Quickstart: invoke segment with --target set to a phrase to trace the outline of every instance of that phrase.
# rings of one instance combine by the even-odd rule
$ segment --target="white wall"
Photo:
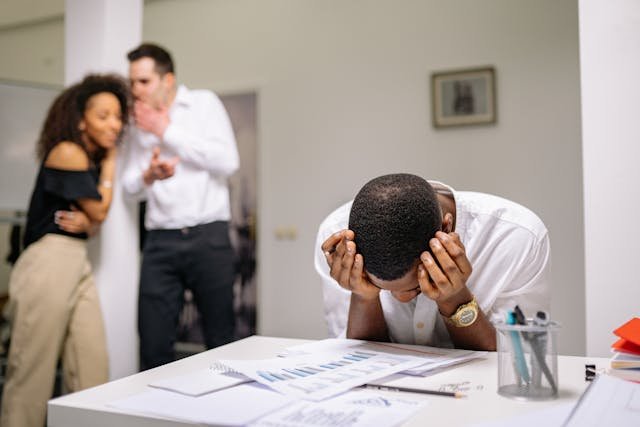
[[[167,44],[176,54],[178,77],[192,85],[212,87],[220,91],[254,85],[258,86],[260,103],[259,239],[260,332],[274,335],[320,337],[326,335],[321,315],[320,287],[310,261],[318,222],[329,210],[351,197],[366,180],[379,174],[394,171],[408,171],[443,180],[459,188],[493,192],[523,203],[539,213],[551,230],[555,281],[553,313],[566,325],[559,351],[576,354],[584,350],[583,280],[577,13],[576,1],[340,1],[235,1],[231,2],[167,1],[150,3],[145,10],[144,38]],[[498,72],[498,125],[492,127],[435,131],[430,124],[428,77],[433,70],[492,64]],[[300,231],[296,241],[276,240],[273,230],[281,225],[293,225]]]
[[[638,127],[640,88],[637,82],[640,73],[640,3],[634,0],[616,0],[605,2],[580,0],[580,41],[582,96],[585,226],[585,242],[587,329],[587,355],[609,356],[609,346],[616,340],[612,330],[634,316],[640,316],[640,281],[635,270],[640,252],[640,230],[632,224],[640,208],[640,172],[637,165],[640,155],[640,131]]]
[[[109,357],[109,376],[111,380],[131,375],[139,370],[137,320],[138,284],[140,261],[137,236],[138,224],[138,213],[137,204],[124,198],[121,181],[129,147],[126,142],[118,150],[112,201],[107,218],[101,225],[99,234],[89,240],[88,249],[103,316]],[[116,72],[124,75],[128,69],[128,61],[121,54],[140,44],[142,31],[143,0],[65,0],[65,84],[71,84],[80,80],[85,74],[99,72]]]
[[[43,83],[62,86],[64,82],[64,31],[63,18],[53,19],[43,22],[31,24],[26,24],[16,27],[0,28],[0,52],[2,60],[0,60],[0,78],[21,81]]]
[[[62,86],[64,75],[64,29],[62,19],[54,19],[32,25],[13,26],[9,28],[0,27],[0,79],[41,83]],[[6,224],[0,224],[0,295],[6,295],[8,288],[8,282],[10,271],[9,265],[4,261],[9,250],[8,238],[11,228]],[[30,151],[34,153],[34,163],[35,161],[35,139]],[[38,134],[41,123],[37,123],[34,134]],[[31,181],[35,183],[35,177]]]
[[[259,93],[259,329],[261,334],[318,338],[326,335],[323,321],[320,286],[311,264],[316,227],[327,212],[353,196],[366,180],[383,173],[405,171],[448,182],[457,188],[495,193],[527,205],[540,215],[550,229],[553,251],[553,313],[564,325],[559,351],[570,355],[584,352],[584,292],[578,60],[577,4],[575,0],[406,1],[332,0],[239,0],[229,1],[168,0],[146,3],[143,38],[164,44],[175,53],[178,78],[192,87],[208,87],[221,92],[256,88]],[[496,126],[435,130],[430,125],[429,75],[432,71],[492,64],[497,70],[498,122]],[[298,231],[297,240],[277,240],[273,231],[280,226],[294,226]],[[0,63],[0,78],[7,69]]]

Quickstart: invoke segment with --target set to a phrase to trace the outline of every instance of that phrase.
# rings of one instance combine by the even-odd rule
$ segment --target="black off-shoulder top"
[[[99,168],[93,167],[86,171],[72,171],[56,169],[47,167],[43,164],[40,168],[31,198],[27,216],[27,221],[24,239],[24,248],[49,233],[58,234],[84,239],[89,236],[85,233],[71,233],[61,230],[55,222],[54,213],[59,210],[71,210],[71,206],[79,207],[76,200],[84,198],[102,200],[97,188],[100,173]]]

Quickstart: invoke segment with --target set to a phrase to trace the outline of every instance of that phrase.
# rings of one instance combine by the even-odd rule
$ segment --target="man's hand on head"
[[[333,234],[323,242],[321,248],[324,254],[330,269],[330,274],[333,279],[337,281],[339,285],[364,299],[369,300],[377,299],[379,295],[380,289],[372,284],[367,278],[364,272],[364,261],[362,255],[356,253],[356,245],[354,241],[354,232],[350,230],[342,230]]]
[[[137,127],[145,131],[152,133],[161,138],[170,122],[169,115],[167,107],[161,107],[155,108],[144,102],[137,100],[134,104],[134,118]]]
[[[466,251],[457,233],[446,233],[438,231],[435,237],[428,242],[432,253],[426,251],[421,254],[421,263],[418,267],[418,282],[423,293],[436,302],[441,313],[446,316],[450,316],[461,305],[470,301],[473,297],[466,285],[468,279],[472,271],[472,266],[466,255]]]

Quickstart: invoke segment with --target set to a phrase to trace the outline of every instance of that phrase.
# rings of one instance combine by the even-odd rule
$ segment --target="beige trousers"
[[[9,286],[9,305],[8,312],[11,323],[11,340],[5,385],[2,397],[2,410],[0,414],[0,427],[43,427],[46,419],[46,405],[52,394],[58,360],[62,355],[64,386],[66,391],[73,392],[103,383],[108,380],[108,362],[103,321],[96,288],[93,281],[85,241],[60,235],[48,234],[28,247],[18,260],[12,271]]]

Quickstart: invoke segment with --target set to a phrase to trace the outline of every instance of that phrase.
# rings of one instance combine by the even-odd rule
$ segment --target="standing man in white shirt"
[[[235,331],[233,305],[234,254],[229,237],[230,208],[228,178],[239,166],[238,151],[229,118],[219,98],[209,90],[192,90],[177,84],[171,55],[162,47],[152,44],[143,44],[128,53],[131,89],[134,99],[135,128],[131,129],[129,141],[132,145],[123,180],[124,191],[131,196],[147,200],[145,227],[148,231],[144,246],[140,280],[138,326],[140,337],[140,369],[148,369],[173,361],[177,326],[185,289],[190,289],[201,316],[206,347],[211,348],[233,341]]]
[[[496,349],[496,334],[491,322],[518,305],[531,316],[538,310],[549,310],[548,276],[550,253],[548,232],[541,220],[527,208],[499,197],[480,193],[455,191],[447,185],[408,174],[391,174],[372,179],[359,191],[354,200],[336,209],[321,224],[316,241],[315,266],[322,279],[326,319],[332,336],[435,346],[488,350]]]

